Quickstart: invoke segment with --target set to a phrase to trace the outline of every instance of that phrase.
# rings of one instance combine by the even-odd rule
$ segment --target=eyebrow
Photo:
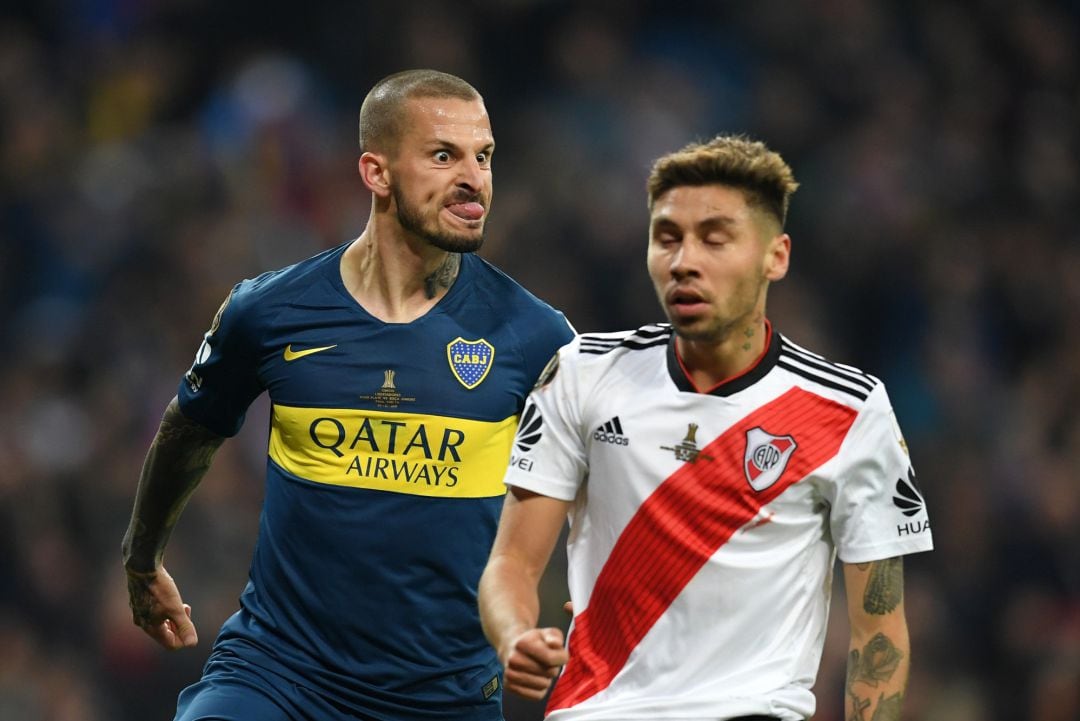
[[[443,138],[436,137],[426,142],[424,147],[430,149],[443,147],[452,149],[457,152],[464,152],[463,146],[460,143]],[[495,143],[491,141],[482,146],[479,150],[483,152],[492,153],[495,148]]]
[[[737,223],[736,219],[730,216],[724,215],[709,216],[693,224],[698,227],[711,228],[719,227],[724,228],[736,225]],[[665,215],[659,215],[653,221],[651,226],[670,225],[678,226],[681,225],[669,216]]]
[[[737,225],[736,219],[730,216],[724,215],[716,215],[714,216],[710,216],[702,220],[697,224],[699,227],[712,228],[716,227],[725,228]]]

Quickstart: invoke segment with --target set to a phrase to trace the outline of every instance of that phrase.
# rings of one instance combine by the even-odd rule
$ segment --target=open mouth
[[[679,315],[695,315],[704,311],[707,306],[707,302],[703,295],[691,289],[677,289],[668,293],[667,298],[667,303],[673,312]]]

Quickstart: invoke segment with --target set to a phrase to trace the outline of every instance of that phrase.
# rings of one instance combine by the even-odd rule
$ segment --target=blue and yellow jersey
[[[237,284],[217,315],[178,393],[182,413],[221,435],[235,435],[251,402],[265,390],[272,401],[265,497],[257,544],[240,610],[223,627],[214,652],[233,654],[305,686],[316,688],[348,709],[378,718],[499,718],[499,665],[481,632],[475,591],[492,543],[505,489],[502,482],[520,410],[533,383],[555,351],[573,336],[564,317],[479,257],[463,254],[459,276],[444,298],[424,316],[407,324],[384,323],[368,314],[348,293],[339,274],[345,244],[298,264]]]

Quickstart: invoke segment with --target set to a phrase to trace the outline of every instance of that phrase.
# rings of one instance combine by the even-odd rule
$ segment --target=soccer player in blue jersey
[[[272,401],[265,494],[259,537],[239,610],[222,627],[200,680],[180,693],[177,720],[502,719],[500,664],[482,634],[476,602],[477,584],[494,537],[518,413],[545,363],[574,333],[563,316],[471,252],[480,248],[492,195],[492,131],[482,97],[462,79],[428,69],[390,75],[375,85],[361,106],[359,173],[372,194],[371,218],[360,237],[295,265],[236,284],[216,315],[150,446],[122,549],[134,622],[169,650],[196,645],[197,634],[177,585],[162,564],[169,534],[222,442],[239,430],[250,402],[265,391]]]

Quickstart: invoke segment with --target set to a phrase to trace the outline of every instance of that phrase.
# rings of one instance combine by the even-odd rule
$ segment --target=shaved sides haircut
[[[362,104],[359,120],[359,143],[361,152],[381,152],[393,155],[402,132],[406,113],[406,101],[418,98],[454,98],[469,101],[483,98],[471,84],[456,76],[431,69],[417,69],[399,72],[383,78],[370,91]]]

